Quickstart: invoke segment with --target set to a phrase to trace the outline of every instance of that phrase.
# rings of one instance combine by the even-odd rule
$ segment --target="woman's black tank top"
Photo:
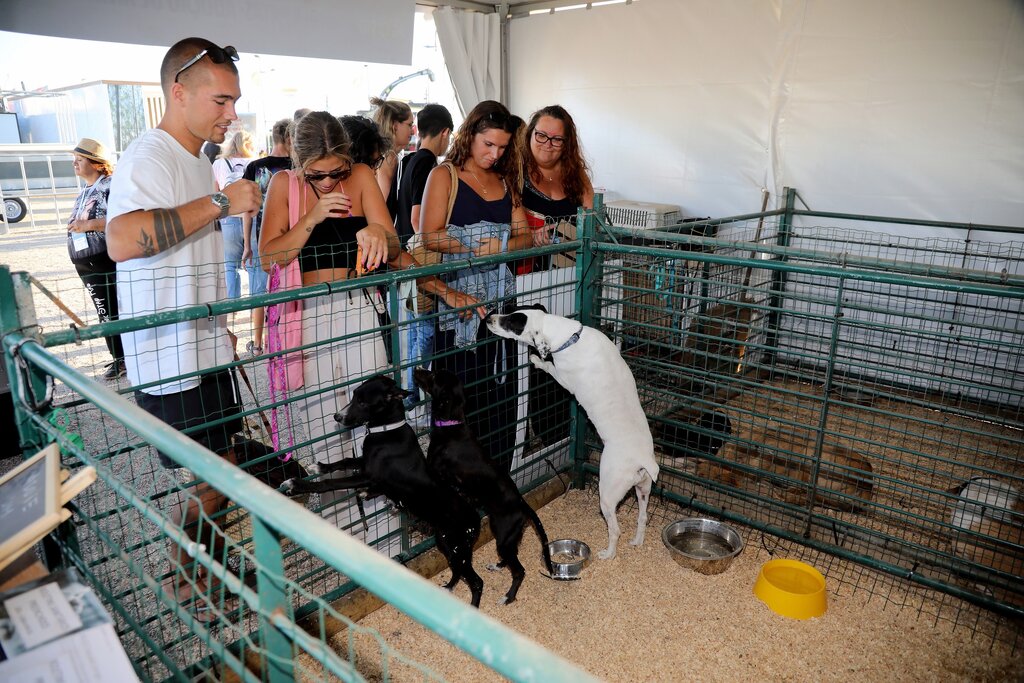
[[[342,218],[328,218],[314,227],[305,245],[301,250],[299,256],[300,270],[305,273],[330,268],[355,268],[357,251],[356,233],[368,224],[364,216],[351,216]]]
[[[507,190],[501,198],[491,201],[487,201],[475,192],[467,183],[459,178],[459,188],[449,221],[449,225],[462,226],[470,225],[483,221],[505,224],[511,223],[512,217],[512,200],[511,195]]]

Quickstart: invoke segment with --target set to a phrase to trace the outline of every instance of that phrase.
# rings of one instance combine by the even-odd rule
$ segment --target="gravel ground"
[[[618,512],[624,533],[617,557],[610,561],[593,560],[579,581],[559,582],[542,578],[539,544],[531,530],[527,530],[519,556],[529,572],[516,602],[507,606],[496,604],[508,585],[508,572],[483,574],[486,584],[481,610],[607,681],[1019,681],[1024,679],[1024,653],[968,635],[946,622],[934,624],[918,618],[921,598],[905,595],[905,609],[893,609],[868,591],[852,592],[830,583],[828,612],[820,618],[796,622],[773,613],[751,593],[761,565],[769,559],[790,556],[772,542],[762,545],[759,531],[742,530],[747,547],[724,573],[707,577],[674,564],[659,536],[665,523],[683,516],[676,507],[654,509],[643,547],[627,545],[636,523],[636,511],[627,499]],[[377,630],[394,649],[429,666],[450,681],[500,681],[501,677],[389,606],[361,620],[360,625]],[[567,537],[584,540],[595,553],[605,546],[606,532],[595,491],[572,491],[538,511],[550,539]],[[497,560],[493,541],[475,552],[474,565],[479,568]],[[398,671],[393,681],[418,680],[415,670]],[[454,595],[468,602],[469,590],[460,582]],[[345,650],[345,633],[333,640],[334,647]],[[451,575],[445,570],[433,580],[440,585]]]

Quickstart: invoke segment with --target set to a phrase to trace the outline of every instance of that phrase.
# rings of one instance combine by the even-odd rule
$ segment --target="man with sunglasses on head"
[[[260,194],[255,182],[240,180],[216,192],[211,163],[200,151],[204,142],[222,143],[231,124],[238,118],[234,107],[240,95],[236,50],[199,38],[187,38],[170,47],[161,65],[161,81],[166,109],[158,127],[140,135],[122,155],[109,195],[107,236],[108,254],[118,263],[117,282],[121,319],[194,306],[225,300],[223,241],[216,220],[232,215],[252,213],[259,208]],[[235,463],[231,437],[241,429],[237,386],[230,371],[208,371],[233,360],[235,354],[223,314],[122,334],[128,375],[138,406],[179,430],[189,429],[188,437]],[[169,515],[192,538],[217,551],[217,539],[196,538],[201,506],[207,516],[223,509],[227,498],[221,493],[200,482]],[[204,621],[212,618],[200,596],[208,590],[201,571],[193,573],[184,566],[188,559],[183,548],[172,544],[172,575],[164,585]],[[180,466],[166,454],[157,452],[161,465],[169,469]],[[222,421],[215,426],[205,427],[210,421]]]

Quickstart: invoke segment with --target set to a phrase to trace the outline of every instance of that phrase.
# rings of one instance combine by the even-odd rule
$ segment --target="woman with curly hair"
[[[574,121],[568,112],[560,105],[552,105],[535,111],[525,129],[525,167],[522,196],[535,245],[549,244],[551,237],[551,228],[563,221],[574,223],[579,207],[592,208],[594,192],[589,175],[589,169],[583,156]]]
[[[420,231],[425,248],[442,253],[448,260],[486,256],[533,246],[520,196],[522,184],[522,138],[518,133],[524,122],[497,101],[482,101],[468,115],[456,133],[446,161],[429,173],[420,213]],[[456,373],[463,380],[469,424],[486,451],[507,469],[511,464],[516,434],[516,348],[491,334],[483,324],[455,325],[451,316],[441,315],[435,337],[435,354],[443,354],[434,361],[434,368],[444,368]],[[506,310],[514,305],[515,281],[507,265],[486,270],[473,268],[451,284],[483,301],[490,310]],[[454,191],[455,198],[448,216],[449,199]]]

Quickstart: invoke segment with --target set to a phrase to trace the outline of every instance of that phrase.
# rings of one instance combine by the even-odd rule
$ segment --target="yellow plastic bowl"
[[[817,569],[803,562],[786,559],[777,559],[766,562],[762,567],[753,589],[754,594],[772,610],[785,617],[802,620],[821,616],[826,612],[827,602],[824,577]]]

